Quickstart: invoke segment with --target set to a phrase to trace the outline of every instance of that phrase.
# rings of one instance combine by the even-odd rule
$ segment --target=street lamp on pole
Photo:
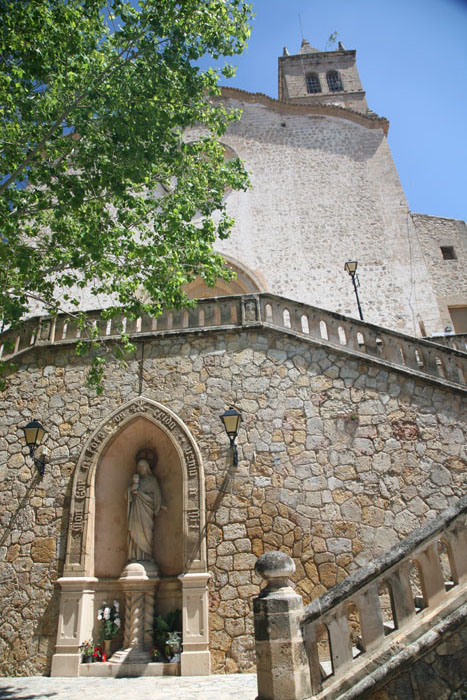
[[[356,273],[358,262],[353,260],[349,260],[345,262],[344,269],[351,277],[356,297],[360,319],[363,321],[363,316],[360,302],[358,292],[359,281],[358,277]]]

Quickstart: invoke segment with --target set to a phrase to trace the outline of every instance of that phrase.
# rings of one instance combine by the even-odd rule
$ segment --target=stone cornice
[[[283,55],[278,57],[278,61],[298,60],[302,60],[305,56],[307,59],[311,57],[314,58],[334,60],[336,56],[337,57],[355,58],[356,54],[356,49],[352,50],[348,50],[328,51],[301,53],[290,55]]]
[[[308,105],[286,103],[270,97],[262,93],[252,93],[237,88],[227,87],[222,87],[221,92],[222,98],[246,102],[250,104],[261,104],[281,114],[294,114],[309,115],[330,116],[348,120],[370,129],[382,129],[387,136],[389,128],[389,121],[384,117],[380,117],[376,115],[366,115],[352,109],[335,105],[325,105],[317,103]]]

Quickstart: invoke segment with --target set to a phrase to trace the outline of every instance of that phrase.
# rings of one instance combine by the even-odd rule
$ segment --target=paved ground
[[[109,678],[48,678],[44,677],[12,678],[0,678],[0,699],[5,700],[255,700],[257,692],[256,674],[231,674],[194,677],[163,677],[119,679]]]

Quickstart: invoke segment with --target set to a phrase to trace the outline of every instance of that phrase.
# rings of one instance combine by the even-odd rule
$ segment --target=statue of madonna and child
[[[159,568],[154,558],[153,543],[154,521],[163,507],[159,483],[153,472],[157,462],[157,455],[152,449],[142,449],[136,455],[136,468],[126,492],[127,502],[128,532],[127,536],[128,550],[128,561],[119,578],[125,594],[125,619],[123,643],[124,649],[114,655],[113,659],[120,663],[138,662],[147,663],[150,659],[149,651],[153,643],[151,626],[146,629],[142,620],[152,620],[154,616],[155,594],[160,577]]]
[[[158,481],[153,472],[157,462],[157,455],[153,450],[143,449],[136,454],[136,471],[132,477],[130,484],[127,490],[128,512],[128,561],[144,563],[145,568],[152,568],[151,564],[155,565],[153,551],[153,537],[154,521],[162,507],[161,493]]]

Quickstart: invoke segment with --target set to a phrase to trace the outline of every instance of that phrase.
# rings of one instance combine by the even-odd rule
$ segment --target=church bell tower
[[[369,112],[365,94],[362,87],[356,65],[356,50],[346,50],[340,41],[336,51],[321,51],[311,46],[307,40],[303,38],[300,52],[291,56],[285,46],[283,54],[278,60],[279,100],[283,102],[295,104],[329,104],[341,106],[365,114]]]

